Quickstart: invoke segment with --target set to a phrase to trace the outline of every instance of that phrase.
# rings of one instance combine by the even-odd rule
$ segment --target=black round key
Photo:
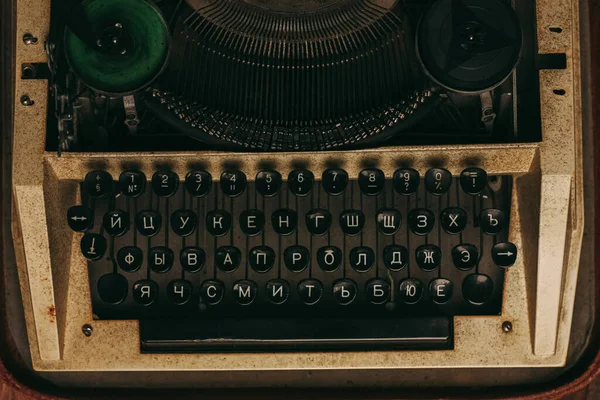
[[[193,290],[191,283],[185,280],[179,279],[170,282],[167,286],[167,296],[171,303],[178,305],[182,305],[186,304],[190,300]]]
[[[247,305],[251,304],[255,300],[257,293],[257,285],[253,281],[247,280],[241,280],[234,283],[233,288],[233,296],[237,303],[241,305]]]
[[[307,305],[313,305],[319,302],[322,296],[323,288],[321,282],[315,279],[307,279],[300,282],[297,289],[299,296],[303,303]]]
[[[468,244],[461,244],[454,247],[451,254],[455,267],[461,270],[469,270],[474,267],[478,263],[479,259],[479,255],[478,250],[474,245]]]
[[[282,177],[280,173],[276,171],[269,170],[265,170],[258,173],[255,179],[256,187],[257,192],[261,195],[265,197],[271,197],[276,195],[280,190],[282,186]]]
[[[83,255],[88,259],[92,261],[96,261],[102,258],[106,252],[107,248],[107,242],[105,238],[101,235],[92,233],[86,233],[82,238],[80,242],[80,248]]]
[[[150,249],[148,253],[148,264],[152,271],[159,273],[164,273],[168,272],[171,268],[173,264],[174,258],[174,254],[172,250],[166,247],[162,246],[158,246]]]
[[[291,246],[286,248],[284,252],[284,262],[286,266],[290,271],[295,272],[301,272],[308,267],[310,260],[310,252],[306,247],[302,246]]]
[[[421,281],[417,279],[413,278],[409,278],[401,281],[398,287],[398,296],[401,301],[406,304],[415,304],[419,302],[422,296],[423,292],[423,285]]]
[[[474,305],[482,305],[486,303],[491,299],[493,292],[493,282],[487,275],[479,274],[470,274],[464,280],[462,285],[463,297],[469,302]]]
[[[508,268],[512,266],[516,262],[517,256],[517,247],[513,243],[508,242],[498,243],[492,247],[492,258],[495,264],[503,268]]]
[[[324,171],[322,175],[322,185],[326,193],[333,196],[337,196],[342,194],[345,190],[347,186],[349,181],[349,177],[346,171],[342,169],[336,168],[332,168]]]
[[[239,266],[241,261],[241,253],[239,249],[233,246],[222,246],[217,249],[215,256],[215,261],[217,268],[224,272],[232,272],[236,270]]]
[[[319,248],[317,252],[317,261],[321,269],[327,272],[332,272],[338,269],[342,262],[343,256],[341,249],[333,246],[328,246]]]
[[[435,224],[435,216],[431,210],[420,208],[411,210],[408,215],[408,223],[409,227],[413,233],[419,235],[423,236],[429,234],[432,230]]]
[[[440,223],[445,232],[455,235],[460,233],[466,228],[467,224],[467,214],[464,209],[453,207],[451,208],[447,208],[442,211],[440,217]]]
[[[430,296],[433,301],[438,304],[444,304],[448,302],[452,295],[453,285],[451,281],[447,279],[439,278],[431,281],[429,288]]]
[[[409,252],[407,248],[403,246],[397,245],[389,245],[384,248],[383,253],[383,258],[384,264],[389,270],[394,271],[399,271],[408,266],[409,258]]]
[[[352,268],[358,272],[366,272],[371,269],[374,263],[375,257],[373,250],[371,248],[362,246],[354,248],[350,251],[349,258],[350,264]]]
[[[252,248],[249,254],[249,263],[253,270],[260,273],[264,273],[269,271],[273,267],[275,260],[275,254],[274,250],[270,247],[266,246],[259,246]]]
[[[328,210],[322,209],[312,209],[306,216],[306,223],[308,231],[315,236],[319,236],[324,234],[328,232],[331,226],[332,220],[331,214]]]
[[[358,291],[357,286],[355,282],[349,279],[341,279],[334,282],[332,290],[334,299],[338,304],[343,305],[348,305],[352,303],[356,298],[357,292]]]
[[[144,210],[139,212],[136,216],[136,228],[140,234],[147,237],[151,237],[156,235],[160,231],[162,224],[162,216],[157,211],[151,210]]]
[[[376,278],[368,281],[365,286],[365,295],[369,301],[373,304],[383,304],[387,302],[390,296],[391,291],[391,287],[388,281],[383,279]]]
[[[355,235],[359,234],[362,230],[364,226],[365,222],[365,217],[362,211],[358,210],[345,210],[340,214],[339,221],[341,227],[344,233],[348,235]]]
[[[154,302],[158,296],[159,288],[156,282],[149,280],[141,280],[134,283],[132,292],[134,300],[139,304],[143,306],[148,306],[154,303]]]
[[[164,198],[173,196],[176,193],[179,186],[179,177],[175,172],[171,171],[165,171],[163,172],[157,172],[153,175],[151,184],[153,192],[158,196]]]
[[[215,210],[207,213],[205,223],[206,230],[212,235],[216,237],[223,236],[228,233],[231,228],[232,223],[232,219],[231,214],[224,210]]]
[[[440,248],[434,245],[422,245],[417,248],[416,253],[416,260],[417,264],[422,270],[427,271],[431,271],[435,269],[440,265],[441,261],[442,254]]]
[[[396,171],[393,178],[395,191],[399,194],[407,196],[411,195],[417,192],[420,182],[420,174],[415,170],[411,168],[403,168]]]
[[[103,198],[108,196],[113,193],[113,189],[114,184],[112,176],[108,172],[104,171],[92,171],[87,174],[85,178],[83,187],[85,192],[92,197],[97,198]]]
[[[210,280],[202,283],[200,289],[200,297],[202,302],[208,305],[216,305],[221,302],[223,298],[225,293],[225,289],[224,285],[221,281],[215,280]]]
[[[134,272],[138,270],[141,266],[143,261],[143,254],[142,250],[138,247],[134,246],[126,246],[118,250],[116,258],[118,266],[123,270],[127,272]]]
[[[401,226],[402,222],[402,216],[400,212],[395,209],[387,208],[379,211],[376,218],[379,231],[385,235],[391,236],[397,233]]]
[[[441,168],[431,168],[425,175],[425,186],[428,192],[434,195],[442,195],[448,192],[452,184],[452,174],[448,170]]]
[[[191,235],[196,229],[198,221],[198,217],[194,211],[187,209],[181,209],[173,212],[170,218],[171,228],[175,234],[179,236],[184,237]]]
[[[185,185],[186,189],[190,195],[196,198],[200,198],[206,196],[210,191],[212,187],[212,176],[206,171],[201,170],[197,171],[192,171],[187,174],[185,180]]]
[[[119,178],[119,189],[122,194],[128,197],[134,198],[139,196],[145,192],[146,184],[147,179],[143,172],[137,171],[124,171]]]
[[[69,226],[73,231],[78,232],[85,232],[92,226],[93,222],[93,214],[91,210],[87,207],[80,205],[69,208],[67,215],[67,221]]]
[[[502,231],[505,225],[505,215],[503,211],[498,209],[486,209],[481,212],[480,217],[480,224],[481,230],[485,233],[489,235],[495,235]]]
[[[271,217],[271,221],[274,231],[280,235],[289,235],[295,231],[297,226],[298,220],[297,212],[293,210],[289,209],[279,209],[274,211]]]
[[[303,169],[298,169],[291,172],[288,177],[288,186],[290,190],[294,195],[299,196],[304,196],[308,195],[311,191],[313,187],[314,183],[314,174],[310,171]]]
[[[115,210],[107,213],[103,218],[103,223],[104,229],[108,235],[118,237],[123,235],[129,230],[130,222],[129,213],[121,210]]]
[[[222,191],[226,196],[231,197],[236,197],[240,195],[245,191],[247,184],[247,178],[245,174],[241,171],[237,170],[230,170],[223,172],[220,178],[220,186]]]
[[[239,220],[240,227],[243,233],[249,236],[254,236],[259,234],[263,231],[265,223],[265,217],[263,212],[259,210],[253,209],[248,210],[244,210],[240,215]]]
[[[478,168],[467,168],[461,173],[460,178],[460,184],[464,192],[471,195],[478,195],[482,193],[487,185],[488,179],[486,171],[482,169]]]
[[[198,247],[190,246],[182,249],[180,253],[180,263],[183,269],[188,272],[193,273],[200,271],[203,267],[205,263],[206,259],[206,254],[204,250]]]
[[[290,292],[290,287],[288,282],[284,280],[280,279],[275,279],[269,281],[266,285],[266,293],[268,298],[271,303],[276,304],[283,304],[288,300]]]
[[[103,302],[110,304],[118,304],[124,301],[127,296],[128,290],[128,282],[126,278],[119,274],[112,273],[104,275],[98,280],[97,285],[98,295]]]
[[[381,170],[373,168],[368,168],[370,169],[365,169],[360,172],[358,179],[359,186],[362,193],[369,196],[374,196],[379,194],[383,190],[385,183],[385,175]]]

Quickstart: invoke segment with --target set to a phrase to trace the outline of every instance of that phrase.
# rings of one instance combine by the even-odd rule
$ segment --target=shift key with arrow
[[[92,225],[93,221],[93,215],[91,210],[87,207],[79,205],[70,208],[67,213],[67,221],[69,226],[73,231],[78,232],[84,232],[88,230]]]
[[[91,261],[96,261],[101,259],[105,255],[107,248],[107,242],[105,238],[101,235],[93,233],[86,233],[82,238],[80,244],[80,248],[82,253],[85,257]]]
[[[492,247],[492,258],[495,264],[503,268],[508,268],[512,266],[516,261],[517,257],[517,248],[514,244],[509,242],[503,243],[498,243]]]

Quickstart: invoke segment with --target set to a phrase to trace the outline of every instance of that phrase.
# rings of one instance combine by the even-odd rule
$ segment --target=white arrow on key
[[[93,238],[92,241],[91,245],[88,251],[88,254],[93,255],[95,255],[96,254],[95,249],[95,238]]]
[[[511,256],[515,253],[513,253],[509,251],[505,253],[498,253],[499,256]]]

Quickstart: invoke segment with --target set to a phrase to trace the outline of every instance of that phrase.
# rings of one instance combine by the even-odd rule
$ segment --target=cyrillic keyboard
[[[480,168],[468,168],[457,178],[444,168],[432,168],[422,176],[412,168],[401,168],[388,176],[376,168],[365,168],[358,177],[350,177],[342,168],[325,170],[318,180],[310,170],[296,169],[285,180],[277,171],[263,170],[252,181],[240,170],[226,170],[215,183],[207,171],[191,171],[183,180],[171,171],[158,171],[149,179],[139,171],[124,171],[116,182],[106,171],[90,171],[81,186],[83,204],[70,208],[67,220],[72,229],[82,233],[81,252],[89,261],[89,275],[94,314],[101,319],[214,318],[242,317],[247,318],[333,317],[339,318],[498,314],[501,308],[504,270],[515,262],[518,249],[507,241],[510,207],[511,178],[507,176],[489,176]]]

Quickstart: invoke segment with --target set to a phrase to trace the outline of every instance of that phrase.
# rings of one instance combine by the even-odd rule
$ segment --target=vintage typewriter
[[[585,221],[579,3],[574,0],[69,0],[16,2],[16,82],[11,154],[12,238],[23,311],[22,350],[38,375],[61,386],[125,387],[382,386],[515,384],[549,379],[569,363],[591,321],[579,321],[571,334],[580,261]]]

